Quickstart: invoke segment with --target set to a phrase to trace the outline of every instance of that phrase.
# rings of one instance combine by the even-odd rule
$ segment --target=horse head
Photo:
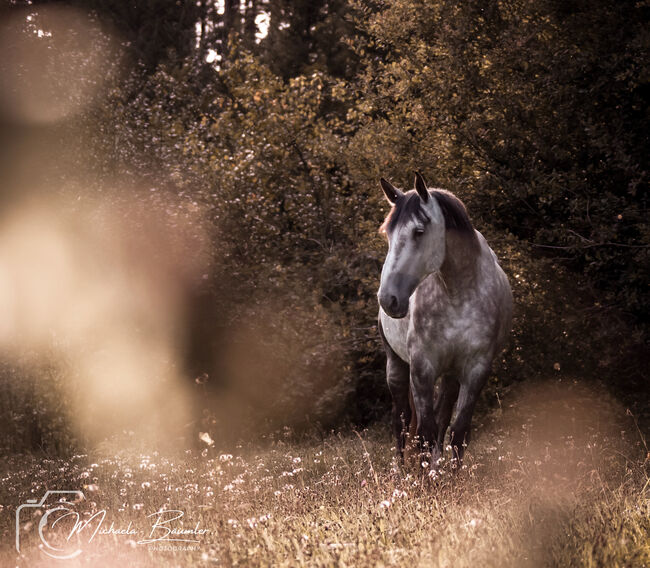
[[[429,275],[439,270],[445,258],[445,216],[439,201],[430,192],[422,175],[416,172],[414,189],[405,193],[396,188],[385,179],[381,178],[381,186],[387,199],[393,206],[382,227],[388,239],[389,249],[383,268],[378,296],[380,305],[387,315],[394,318],[404,318],[408,312],[409,299],[419,284]]]

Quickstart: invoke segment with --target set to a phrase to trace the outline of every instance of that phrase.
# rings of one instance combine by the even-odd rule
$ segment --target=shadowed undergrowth
[[[396,467],[387,428],[381,425],[359,433],[333,433],[324,439],[295,442],[289,434],[268,438],[263,445],[245,444],[232,454],[219,453],[214,447],[167,456],[109,447],[67,460],[18,456],[2,461],[2,564],[48,565],[47,559],[36,549],[35,526],[22,518],[23,554],[17,557],[13,548],[16,505],[31,497],[40,498],[46,489],[83,489],[86,499],[79,507],[88,519],[93,511],[107,510],[105,526],[126,527],[130,521],[141,535],[97,535],[89,545],[87,535],[79,535],[80,557],[66,561],[66,565],[122,565],[128,561],[144,565],[326,565],[374,566],[381,565],[497,566],[576,565],[615,566],[645,565],[650,562],[648,486],[650,482],[646,444],[632,417],[607,394],[575,383],[556,382],[518,389],[492,414],[480,418],[463,470],[455,474],[446,469],[435,483]],[[166,508],[185,512],[183,527],[208,529],[194,550],[163,551],[139,544],[153,524],[146,516]]]

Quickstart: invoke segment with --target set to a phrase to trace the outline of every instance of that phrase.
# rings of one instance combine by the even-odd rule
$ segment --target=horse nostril
[[[393,313],[397,311],[398,304],[398,300],[396,296],[392,295],[390,298],[389,304],[389,308]]]

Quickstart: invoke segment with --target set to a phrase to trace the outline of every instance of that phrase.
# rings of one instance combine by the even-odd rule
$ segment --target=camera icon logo
[[[55,543],[50,542],[48,535],[44,534],[44,529],[53,527],[65,517],[74,516],[78,519],[78,514],[74,510],[74,506],[86,498],[81,490],[48,490],[39,502],[35,499],[28,499],[16,509],[16,550],[20,553],[21,535],[21,512],[24,517],[31,513],[40,515],[37,529],[41,544],[39,546],[44,553],[53,558],[60,559],[69,559],[77,556],[83,552],[79,549],[70,551],[60,547]],[[32,522],[28,521],[25,526],[30,527]],[[67,540],[73,535],[72,531]]]

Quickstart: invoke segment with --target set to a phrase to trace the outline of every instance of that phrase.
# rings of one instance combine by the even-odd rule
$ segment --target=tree
[[[635,2],[569,2],[517,0],[491,3],[406,0],[386,5],[360,22],[371,36],[363,84],[364,97],[359,106],[367,124],[358,134],[359,146],[366,154],[390,156],[399,169],[419,167],[461,193],[485,219],[531,243],[559,261],[569,261],[575,270],[584,272],[588,284],[602,291],[606,302],[634,314],[638,321],[648,323],[648,258],[650,239],[647,222],[648,146],[648,7]]]
[[[268,7],[269,21],[268,35],[261,41],[259,53],[274,73],[286,79],[304,73],[316,70],[338,77],[351,78],[356,70],[357,59],[353,51],[344,40],[353,34],[353,28],[348,4],[343,0],[281,0],[276,2],[271,2]]]

